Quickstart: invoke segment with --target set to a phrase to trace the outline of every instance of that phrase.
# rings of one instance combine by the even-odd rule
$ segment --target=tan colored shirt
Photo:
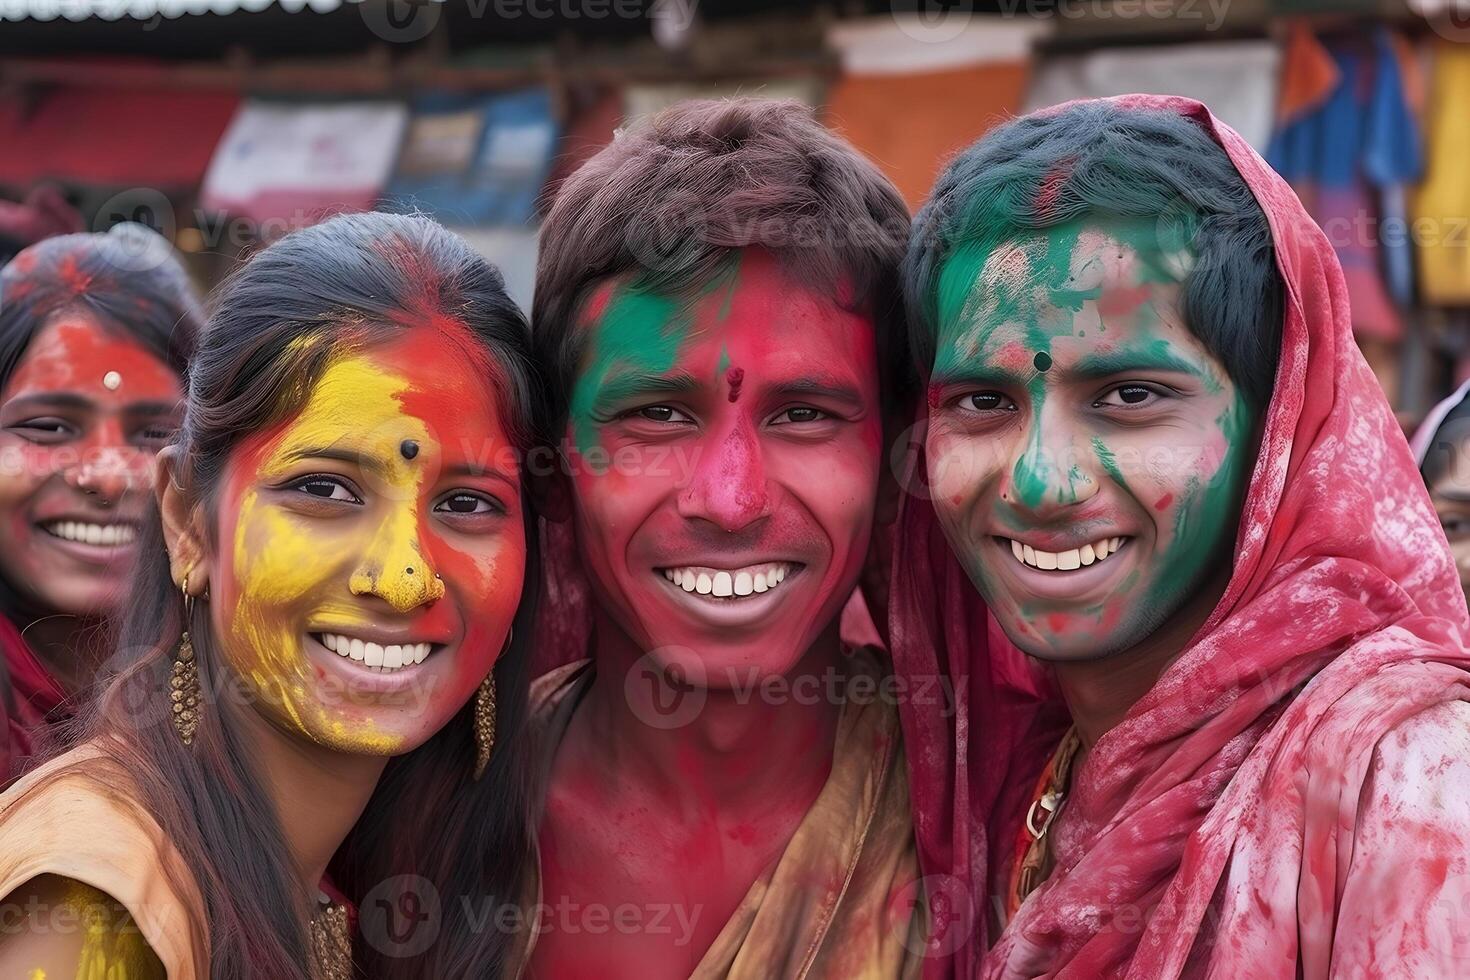
[[[97,772],[106,752],[89,742],[49,762],[22,778],[0,797],[0,896],[5,896],[41,875],[61,876],[111,896],[129,912],[143,938],[165,968],[169,980],[197,980],[208,975],[208,938],[189,910],[201,911],[203,904],[192,876],[155,821],[127,798],[110,772]]]
[[[828,780],[778,860],[754,882],[693,973],[692,980],[766,980],[770,978],[904,978],[917,976],[922,962],[923,914],[918,886],[919,872],[897,706],[877,693],[863,703],[851,699],[842,705],[835,741],[835,753]],[[532,687],[532,724],[550,762],[593,675],[591,660],[584,660],[555,669],[538,679]],[[868,691],[879,691],[888,667],[882,652],[860,647],[848,660],[849,675],[866,674],[874,679]],[[522,974],[535,946],[534,934],[510,974]],[[841,886],[819,893],[810,886],[813,881],[838,881]],[[539,895],[541,874],[537,865],[526,893]]]

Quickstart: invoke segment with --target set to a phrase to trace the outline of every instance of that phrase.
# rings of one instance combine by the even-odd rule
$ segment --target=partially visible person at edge
[[[1439,403],[1426,418],[1412,438],[1411,447],[1450,545],[1463,591],[1470,597],[1470,454],[1470,400],[1470,382],[1466,382],[1456,392]]]
[[[69,717],[74,699],[89,683],[110,640],[109,619],[118,613],[137,551],[136,532],[153,504],[150,476],[155,452],[171,438],[179,422],[184,374],[199,332],[200,310],[188,278],[164,239],[139,224],[120,224],[107,233],[69,235],[46,240],[21,251],[0,273],[0,654],[0,785],[23,768],[41,728]]]
[[[998,128],[948,166],[916,222],[905,270],[916,359],[928,385],[916,461],[928,490],[907,500],[899,528],[891,625],[896,668],[906,676],[944,674],[971,696],[957,720],[905,712],[921,858],[946,901],[933,973],[993,977],[1461,976],[1470,953],[1463,918],[1470,893],[1470,623],[1446,543],[1400,429],[1353,340],[1341,270],[1331,247],[1286,185],[1240,137],[1193,100],[1135,95],[1044,110]]]
[[[514,908],[530,847],[527,752],[521,744],[528,681],[526,643],[535,590],[523,591],[531,513],[522,494],[521,459],[531,443],[537,394],[525,318],[506,295],[500,275],[461,239],[423,217],[367,214],[339,217],[287,236],[258,254],[221,289],[193,364],[182,430],[156,465],[161,516],[148,517],[138,535],[141,560],[122,630],[118,667],[73,748],[25,775],[0,800],[0,893],[8,909],[26,910],[0,934],[0,976],[341,980],[348,978],[496,977],[523,933],[477,928],[484,909]],[[352,943],[353,905],[370,893],[379,922]],[[415,916],[381,922],[384,907]],[[432,924],[417,913],[439,901]]]
[[[559,456],[545,487],[549,516],[570,523],[575,552],[546,556],[550,586],[586,570],[596,622],[576,643],[576,659],[533,685],[533,726],[544,737],[549,787],[540,821],[539,888],[544,920],[525,974],[537,977],[898,977],[913,972],[917,873],[898,720],[885,653],[871,648],[843,649],[838,620],[863,571],[875,525],[894,516],[881,508],[888,410],[899,404],[905,343],[897,272],[909,222],[902,200],[878,170],[794,103],[739,99],[683,102],[624,132],[562,185],[542,229],[532,334],[553,398],[547,435]],[[565,909],[633,910],[592,942]]]

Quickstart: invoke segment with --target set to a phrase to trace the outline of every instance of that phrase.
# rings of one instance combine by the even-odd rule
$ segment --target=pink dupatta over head
[[[928,501],[910,497],[901,520],[892,603],[895,665],[905,678],[945,677],[959,694],[954,716],[903,705],[920,856],[939,902],[929,975],[1005,977],[1470,976],[1470,706],[1470,620],[1447,546],[1406,442],[1352,335],[1343,276],[1333,250],[1290,189],[1241,138],[1194,100],[1126,95],[1115,106],[1176,112],[1196,123],[1222,146],[1268,216],[1286,292],[1281,359],[1237,539],[1232,578],[1208,621],[1153,687],[1095,746],[1071,779],[1065,844],[1053,840],[1057,866],[997,938],[985,927],[996,871],[1011,849],[1034,784],[1064,725],[1043,672],[1001,637],[943,543]]]

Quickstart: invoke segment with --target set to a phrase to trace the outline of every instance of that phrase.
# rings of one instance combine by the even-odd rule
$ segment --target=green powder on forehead
[[[599,322],[585,327],[593,333],[584,358],[584,367],[573,387],[569,407],[575,445],[582,454],[596,444],[596,430],[593,412],[599,392],[613,373],[625,371],[653,375],[666,374],[675,365],[680,347],[687,338],[691,326],[688,306],[674,297],[620,285],[616,290]]]
[[[1093,216],[1042,230],[1025,230],[1008,227],[961,242],[943,262],[936,281],[935,309],[938,326],[935,372],[956,368],[959,362],[988,355],[987,343],[997,327],[1011,323],[1022,328],[1030,352],[1050,354],[1054,337],[1074,334],[1074,320],[1057,312],[1080,312],[1085,304],[1101,297],[1101,284],[1082,288],[1074,284],[1074,261],[1084,233],[1098,231],[1137,255],[1140,283],[1178,283],[1179,256],[1165,255],[1161,224],[1151,219]]]

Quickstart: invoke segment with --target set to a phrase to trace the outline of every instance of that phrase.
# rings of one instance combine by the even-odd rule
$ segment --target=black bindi
[[[400,451],[404,458],[408,460],[412,460],[418,455],[419,449],[419,444],[413,440],[404,440],[400,446]]]
[[[1052,365],[1053,361],[1049,354],[1045,352],[1037,352],[1033,360],[1034,367],[1038,371],[1044,373],[1048,371]]]

